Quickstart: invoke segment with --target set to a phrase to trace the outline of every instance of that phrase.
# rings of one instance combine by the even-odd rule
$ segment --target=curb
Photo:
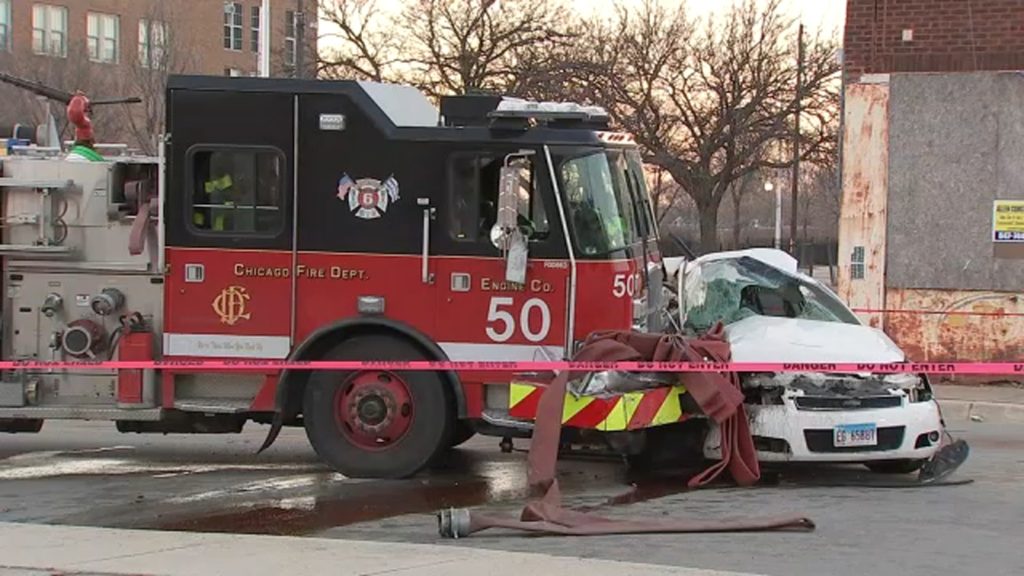
[[[937,399],[943,416],[947,421],[968,422],[991,422],[1014,423],[1024,423],[1024,404],[963,400],[945,400]]]

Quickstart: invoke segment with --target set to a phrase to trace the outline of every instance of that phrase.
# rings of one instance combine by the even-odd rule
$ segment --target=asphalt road
[[[253,455],[267,429],[254,425],[241,435],[209,436],[122,435],[107,423],[49,422],[38,435],[0,435],[0,520],[116,527],[305,535],[480,547],[751,572],[776,576],[863,575],[1024,574],[1024,534],[1019,525],[1024,513],[1024,424],[958,423],[951,431],[971,442],[972,456],[953,479],[972,478],[973,484],[909,489],[826,486],[822,484],[879,479],[859,468],[783,468],[779,485],[742,489],[719,487],[683,492],[677,479],[628,478],[620,462],[576,457],[560,463],[560,479],[570,505],[601,506],[600,514],[625,518],[746,516],[795,513],[810,517],[818,525],[814,533],[771,533],[621,536],[578,538],[530,537],[507,531],[484,532],[459,541],[439,540],[434,511],[453,505],[517,516],[525,496],[524,453],[500,454],[496,439],[477,438],[455,452],[445,468],[412,480],[391,482],[346,480],[321,467],[300,430],[288,430],[265,455]],[[609,497],[622,493],[630,480],[637,482],[637,502],[602,506]]]

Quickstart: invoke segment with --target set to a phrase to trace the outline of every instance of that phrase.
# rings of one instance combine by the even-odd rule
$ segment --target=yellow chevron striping
[[[594,398],[584,397],[577,398],[571,394],[567,393],[564,398],[563,405],[562,423],[564,424],[594,401]]]
[[[533,392],[537,387],[527,384],[511,383],[509,390],[509,408],[515,407]]]
[[[614,406],[605,418],[595,428],[602,431],[611,431],[624,430],[625,426],[628,421],[625,417],[626,408],[624,400],[621,396],[614,399]]]
[[[615,407],[597,428],[603,431],[622,431],[627,430],[630,422],[638,407],[644,394],[635,392],[625,394],[617,399]]]
[[[686,390],[682,387],[676,387],[668,394],[649,425],[653,426],[678,422],[682,414],[679,398]]]
[[[616,398],[614,407],[605,418],[594,429],[607,432],[628,430],[631,421],[645,395],[645,392],[631,392]],[[678,398],[687,392],[684,386],[676,386],[669,393],[650,422],[639,427],[646,428],[678,422],[683,415]],[[562,424],[567,422],[597,399],[588,397],[576,397],[567,392],[563,401]],[[510,383],[509,409],[517,406],[531,394],[543,388],[532,384]]]
[[[624,430],[628,428],[628,424],[633,418],[643,398],[643,393],[633,392],[635,393],[629,393],[624,396],[625,418],[625,423],[622,429]]]

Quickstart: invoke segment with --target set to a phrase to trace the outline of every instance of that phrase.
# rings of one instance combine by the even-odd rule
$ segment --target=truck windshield
[[[656,225],[651,205],[651,200],[647,186],[641,157],[637,149],[626,151],[626,156],[629,180],[632,184],[633,195],[639,222],[641,236],[648,240],[657,238]]]
[[[641,237],[636,210],[643,211],[642,206],[636,206],[631,191],[636,185],[628,171],[626,158],[622,152],[615,150],[596,150],[569,158],[562,163],[560,169],[560,184],[567,199],[569,216],[576,241],[583,254],[590,256],[604,255],[631,245]]]

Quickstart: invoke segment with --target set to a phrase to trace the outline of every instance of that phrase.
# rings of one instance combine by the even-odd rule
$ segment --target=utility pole
[[[793,160],[791,194],[790,251],[791,255],[796,257],[797,233],[797,220],[800,166],[800,120],[802,105],[802,81],[804,62],[804,44],[803,39],[804,27],[801,22],[798,31],[798,46],[794,130],[792,139],[793,155]]]
[[[295,60],[295,78],[304,78],[304,50],[305,14],[303,8],[303,4],[304,0],[296,0],[296,5],[294,19],[296,51]]]

